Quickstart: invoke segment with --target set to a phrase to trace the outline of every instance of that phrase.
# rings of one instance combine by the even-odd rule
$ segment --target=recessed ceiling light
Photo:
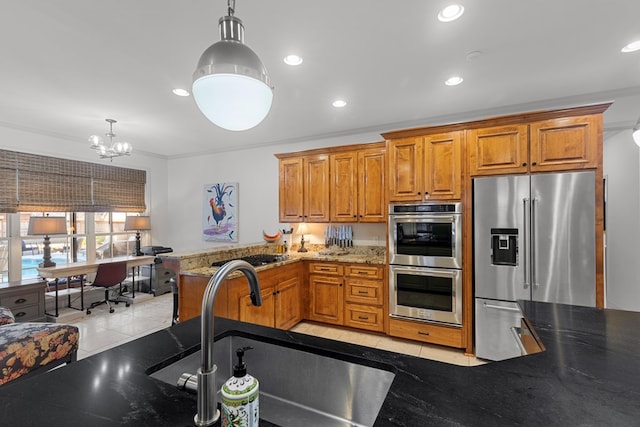
[[[186,97],[190,95],[189,91],[179,88],[174,88],[172,91],[175,95],[183,97]]]
[[[288,65],[292,66],[296,66],[302,64],[303,60],[300,56],[293,54],[289,54],[291,55],[287,55],[284,59],[284,62]]]
[[[445,81],[445,84],[448,86],[454,86],[459,84],[463,82],[463,78],[459,76],[452,76]]]
[[[347,104],[347,102],[341,99],[340,99],[333,101],[332,105],[337,108],[342,108],[346,106]]]
[[[448,6],[441,10],[438,14],[438,19],[442,22],[450,22],[455,20],[459,18],[464,12],[464,6],[457,4],[453,4]]]
[[[630,43],[625,46],[621,49],[621,52],[626,53],[633,52],[639,50],[640,50],[640,40],[636,40],[636,41]]]

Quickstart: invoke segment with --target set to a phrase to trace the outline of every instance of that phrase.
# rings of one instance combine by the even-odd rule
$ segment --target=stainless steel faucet
[[[195,424],[199,426],[207,426],[216,422],[220,415],[217,405],[217,394],[215,376],[217,368],[213,362],[214,346],[214,306],[215,298],[219,288],[227,276],[235,270],[240,270],[246,277],[249,284],[251,301],[256,306],[260,306],[262,302],[259,280],[255,268],[245,261],[239,260],[233,260],[220,267],[208,282],[203,297],[201,319],[201,366],[197,372],[197,413],[194,418]]]

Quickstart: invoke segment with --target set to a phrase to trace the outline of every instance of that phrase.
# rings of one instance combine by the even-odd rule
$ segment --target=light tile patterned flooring
[[[154,298],[144,294],[128,307],[122,303],[114,305],[115,313],[109,313],[105,304],[93,309],[90,315],[76,312],[75,319],[70,317],[68,323],[78,326],[80,333],[80,345],[77,359],[81,359],[165,328],[171,326],[171,319],[173,299],[171,292]],[[295,326],[291,331],[319,336],[325,338],[386,350],[463,366],[475,366],[485,362],[466,355],[460,350],[390,337],[379,334],[364,332],[333,326],[319,324],[305,321]]]

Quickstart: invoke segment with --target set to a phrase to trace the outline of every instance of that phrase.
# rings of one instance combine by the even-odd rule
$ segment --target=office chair
[[[114,313],[114,309],[110,303],[114,302],[118,304],[119,300],[109,299],[109,289],[119,284],[119,294],[122,294],[122,282],[127,278],[127,265],[126,261],[122,261],[118,262],[112,262],[99,264],[95,278],[91,286],[101,287],[105,287],[105,300],[94,302],[87,308],[86,313],[90,314],[92,309],[101,304],[107,304],[110,313]],[[131,304],[126,301],[127,308]]]

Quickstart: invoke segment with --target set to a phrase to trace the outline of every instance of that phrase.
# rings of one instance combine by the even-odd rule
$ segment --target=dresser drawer
[[[349,277],[357,277],[373,279],[382,279],[384,274],[384,267],[380,266],[373,265],[367,264],[354,264],[346,266],[345,271],[345,275]]]
[[[346,294],[345,299],[349,302],[377,305],[383,305],[383,282],[379,281],[348,278],[345,280],[346,288]]]
[[[22,307],[34,305],[38,305],[40,298],[42,292],[34,291],[29,292],[13,293],[6,295],[2,295],[0,298],[0,305],[6,307],[10,309],[14,312]]]
[[[344,324],[351,327],[379,332],[383,332],[384,328],[383,321],[383,309],[380,307],[369,306],[357,304],[345,304],[345,315]]]
[[[309,263],[309,273],[314,274],[333,275],[337,275],[342,276],[344,273],[344,267],[338,264],[318,263]]]
[[[24,322],[39,321],[43,320],[43,316],[40,311],[40,307],[37,305],[32,305],[28,306],[22,306],[18,308],[12,308],[12,312],[17,323],[18,322]]]

